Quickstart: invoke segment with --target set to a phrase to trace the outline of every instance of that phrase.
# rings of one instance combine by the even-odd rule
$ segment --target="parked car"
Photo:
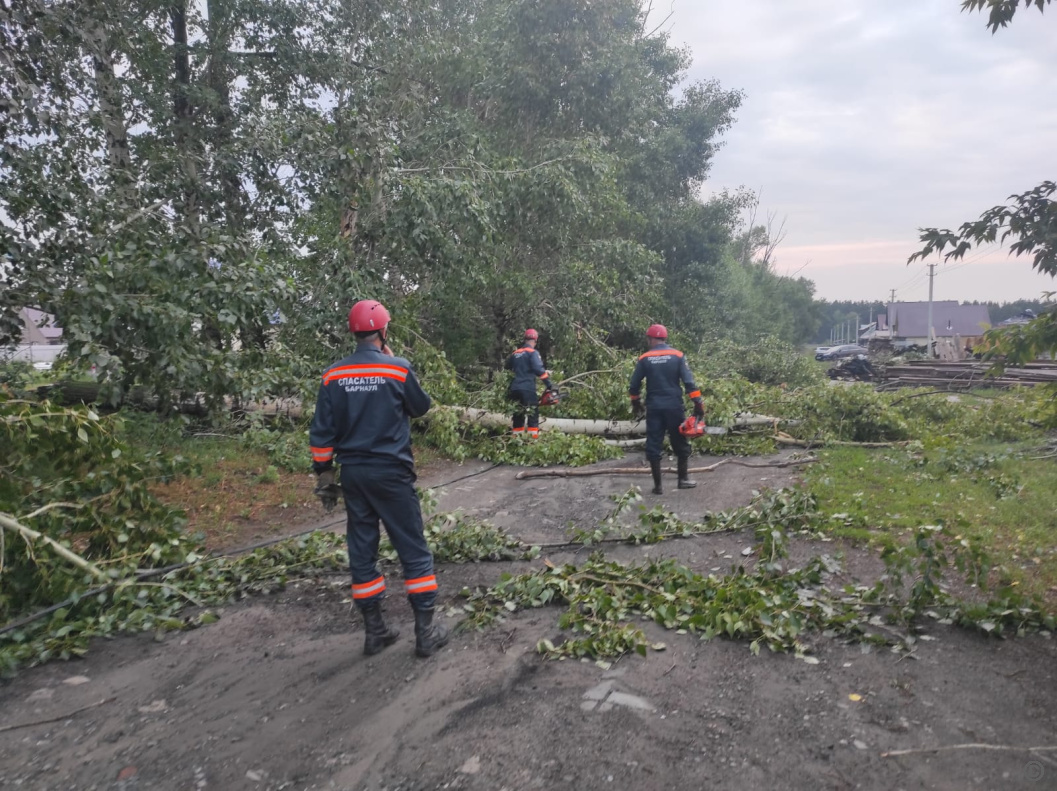
[[[865,347],[855,344],[846,344],[832,347],[821,352],[817,352],[815,356],[817,360],[833,360],[862,355],[866,355],[868,351]]]
[[[814,352],[816,359],[821,359],[819,355],[823,354],[833,347],[829,346],[820,346],[815,348]]]

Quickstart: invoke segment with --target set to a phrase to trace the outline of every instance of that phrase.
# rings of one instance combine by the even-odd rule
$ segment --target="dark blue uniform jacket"
[[[328,368],[323,375],[310,432],[310,441],[314,469],[317,473],[330,467],[334,460],[343,463],[395,462],[413,467],[409,418],[423,416],[431,407],[431,399],[422,389],[408,361],[401,358],[387,356],[370,343],[360,344],[353,354]]]
[[[640,356],[630,381],[629,394],[633,400],[637,400],[640,395],[642,381],[645,377],[647,386],[646,405],[648,409],[683,409],[683,389],[690,398],[700,397],[700,392],[697,387],[682,352],[665,344],[661,344]]]
[[[535,391],[535,379],[538,377],[548,384],[548,375],[544,367],[539,353],[531,347],[524,347],[516,350],[507,360],[505,364],[505,369],[513,371],[514,377],[508,390],[530,390]]]

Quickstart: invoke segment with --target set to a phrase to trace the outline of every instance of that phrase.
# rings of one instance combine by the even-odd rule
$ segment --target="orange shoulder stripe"
[[[683,358],[683,352],[673,349],[666,349],[664,350],[651,350],[641,355],[638,359],[641,360],[645,358],[659,356],[673,356],[679,358]]]

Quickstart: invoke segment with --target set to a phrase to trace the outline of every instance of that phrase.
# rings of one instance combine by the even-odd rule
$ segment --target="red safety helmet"
[[[666,327],[660,324],[653,324],[647,329],[646,334],[648,338],[665,339],[669,336]]]
[[[524,340],[538,340],[539,336],[538,332],[534,329],[530,328],[525,330],[524,335]]]
[[[373,300],[361,300],[353,305],[349,312],[348,321],[349,330],[354,333],[379,331],[384,335],[386,327],[390,321],[390,315],[382,304]]]
[[[705,435],[706,425],[705,420],[690,416],[679,427],[680,434],[688,438],[695,438]]]

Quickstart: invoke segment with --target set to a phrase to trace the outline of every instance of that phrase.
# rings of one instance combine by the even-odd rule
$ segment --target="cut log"
[[[981,388],[1006,389],[1017,386],[1032,386],[1036,384],[1057,383],[1057,364],[1049,361],[1038,361],[1015,367],[1008,367],[1001,374],[990,376],[992,363],[972,360],[950,361],[923,360],[888,366],[885,372],[885,381],[881,388],[906,387],[944,387],[948,389]]]

